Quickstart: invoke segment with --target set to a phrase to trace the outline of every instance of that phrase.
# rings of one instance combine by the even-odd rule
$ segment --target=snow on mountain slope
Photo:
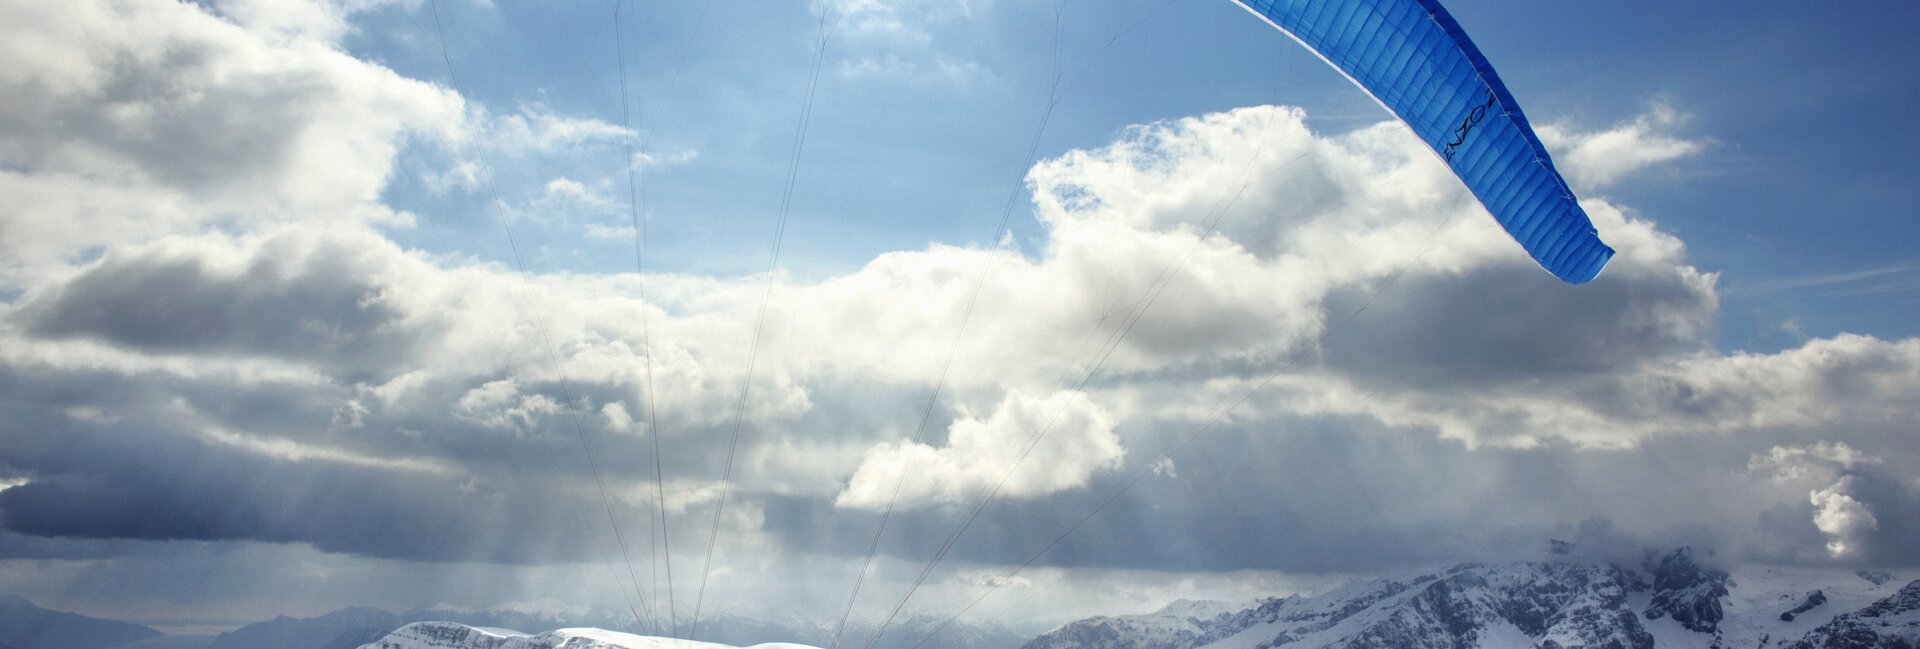
[[[1855,612],[1840,615],[1815,630],[1793,645],[1790,649],[1816,649],[1833,648],[1856,649],[1910,649],[1920,645],[1920,580],[1916,580],[1899,591]]]
[[[362,645],[359,649],[733,649],[730,645],[631,634],[592,628],[572,628],[555,630],[535,635],[503,629],[470,626],[448,622],[417,622],[400,628],[372,643]],[[815,649],[805,645],[782,643],[755,644],[746,649]]]
[[[1143,615],[1103,616],[1075,622],[1072,634],[1056,636],[1045,646],[1049,649],[1093,649],[1114,646],[1119,642],[1140,649],[1167,649],[1190,646],[1207,627],[1236,610],[1233,606],[1222,602],[1208,601],[1178,600],[1158,611]]]
[[[1732,570],[1732,588],[1723,603],[1727,618],[1718,626],[1717,633],[1724,647],[1779,647],[1795,642],[1839,615],[1858,610],[1897,592],[1905,582],[1888,580],[1877,584],[1845,571],[1798,568],[1752,567]],[[1817,590],[1825,601],[1782,620],[1782,615],[1807,603],[1811,593]],[[1711,646],[1711,642],[1690,645],[1678,644],[1673,646]],[[1696,641],[1701,634],[1690,634]]]
[[[1207,617],[1160,614],[1091,618],[1064,625],[1030,642],[1026,649],[1450,649],[1524,647],[1542,649],[1600,648],[1637,649],[1920,648],[1920,581],[1906,586],[1900,578],[1875,579],[1842,570],[1711,566],[1685,549],[1654,558],[1635,568],[1571,561],[1499,564],[1463,564],[1441,571],[1362,580],[1318,596],[1263,600],[1244,610]]]
[[[596,628],[643,634],[662,632],[636,620],[633,613],[601,610],[550,600],[501,604],[481,609],[441,604],[398,614],[371,608],[346,608],[313,618],[282,617],[242,627],[217,637],[208,649],[350,649],[379,639],[410,622],[455,622],[472,627],[520,629],[535,633],[564,628]],[[1032,636],[993,622],[939,624],[946,621],[945,615],[902,615],[874,645],[874,649],[1015,649]],[[700,638],[726,645],[746,646],[773,641],[789,641],[819,645],[831,644],[834,628],[832,621],[811,620],[797,617],[768,621],[720,612],[701,619]],[[864,639],[874,632],[874,624],[855,620],[846,627],[845,637]],[[927,638],[937,625],[941,632]]]
[[[1178,599],[1151,615],[1170,616],[1180,618],[1210,619],[1237,612],[1245,608],[1245,604],[1239,605],[1223,601],[1211,600],[1200,600]]]

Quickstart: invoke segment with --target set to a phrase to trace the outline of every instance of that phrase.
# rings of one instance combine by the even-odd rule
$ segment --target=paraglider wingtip
[[[1571,264],[1565,267],[1549,269],[1557,276],[1567,283],[1576,285],[1586,283],[1596,278],[1606,266],[1615,253],[1614,249],[1603,244],[1598,244],[1592,254],[1588,255],[1584,263],[1576,264]]]

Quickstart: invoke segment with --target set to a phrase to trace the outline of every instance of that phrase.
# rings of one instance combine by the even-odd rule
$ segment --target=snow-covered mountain
[[[1912,649],[1920,646],[1920,580],[1907,583],[1888,575],[1812,569],[1746,568],[1727,571],[1704,565],[1684,548],[1635,568],[1574,561],[1501,564],[1463,564],[1441,571],[1359,581],[1318,596],[1267,599],[1230,613],[1182,602],[1148,615],[1088,618],[1056,628],[1026,644],[1026,649],[1434,649],[1500,648],[1567,649],[1582,647],[1625,649]]]
[[[242,627],[219,636],[207,649],[351,649],[376,640],[413,622],[451,622],[477,628],[517,629],[535,634],[565,628],[596,628],[623,633],[654,634],[659,631],[635,623],[632,614],[596,610],[553,602],[507,603],[483,609],[439,605],[402,613],[369,608],[346,608],[313,618],[282,617]],[[699,638],[731,646],[746,646],[774,642],[796,642],[824,646],[832,643],[833,628],[828,622],[798,619],[772,621],[719,613],[700,620]],[[925,643],[920,649],[1016,649],[1032,637],[998,624],[956,622]],[[909,649],[944,618],[936,616],[902,616],[875,645],[875,649]],[[850,623],[843,636],[863,641],[873,632],[871,624]]]
[[[1134,649],[1178,649],[1197,646],[1213,626],[1239,610],[1223,602],[1178,600],[1158,611],[1146,615],[1100,616],[1077,621],[1054,630],[1028,643],[1026,649],[1085,649],[1115,647]]]
[[[1811,632],[1793,645],[1792,649],[1898,647],[1905,648],[1920,646],[1920,579],[1904,587],[1897,593],[1855,612],[1842,614]]]
[[[734,649],[731,645],[632,634],[593,628],[569,628],[534,634],[496,628],[475,627],[451,622],[416,622],[403,627],[359,649]],[[746,649],[815,649],[804,645],[785,643],[766,643],[754,645]]]

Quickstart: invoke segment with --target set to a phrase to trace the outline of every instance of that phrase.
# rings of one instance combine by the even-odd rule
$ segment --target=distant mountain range
[[[450,622],[418,622],[406,626],[359,649],[732,649],[731,645],[654,637],[590,628],[575,628],[532,634],[497,628],[481,628]],[[818,649],[790,643],[755,644],[749,649]]]
[[[1485,648],[1570,649],[1580,647],[1619,649],[1913,649],[1920,646],[1920,580],[1903,584],[1888,574],[1805,569],[1754,568],[1732,573],[1703,565],[1685,549],[1630,568],[1606,563],[1562,562],[1459,565],[1442,571],[1360,581],[1318,596],[1265,599],[1248,606],[1183,602],[1149,615],[1089,618],[1064,625],[1029,642],[1024,649],[1454,649]]]
[[[1324,594],[1265,599],[1245,604],[1180,600],[1152,614],[1096,617],[1071,622],[1032,639],[1000,624],[954,623],[924,645],[925,649],[1369,649],[1920,649],[1920,581],[1913,575],[1806,568],[1748,567],[1721,568],[1683,548],[1633,565],[1575,560],[1457,565],[1447,569],[1359,580]],[[552,603],[511,604],[482,609],[437,606],[403,613],[354,607],[311,618],[278,617],[213,637],[165,636],[145,626],[46,610],[17,597],[0,597],[0,649],[557,649],[623,649],[665,647],[741,647],[770,643],[831,646],[832,626],[812,621],[769,621],[721,614],[701,620],[700,637],[714,645],[651,638],[627,616]],[[909,649],[943,618],[924,614],[897,621],[875,649]],[[873,627],[855,624],[844,635],[864,642]]]
[[[432,621],[484,628],[509,629],[536,634],[563,628],[594,628],[631,633],[651,633],[635,624],[631,615],[548,602],[512,603],[481,609],[440,605],[402,613],[363,607],[346,608],[308,619],[282,616],[214,636],[168,636],[146,626],[47,610],[18,597],[0,597],[0,649],[353,649],[375,641],[410,623]],[[799,620],[776,622],[720,613],[701,620],[700,639],[736,646],[776,642],[798,642],[824,646],[832,643],[833,627],[825,623]],[[1031,637],[1001,625],[956,623],[948,626],[922,649],[1017,649]],[[887,636],[875,645],[875,649],[908,649],[943,619],[932,616],[907,616],[893,623]],[[872,625],[852,623],[844,636],[864,640],[872,631]]]
[[[242,627],[216,637],[206,649],[352,649],[377,640],[410,623],[430,621],[455,623],[470,627],[506,629],[535,634],[562,628],[596,628],[624,633],[649,634],[657,631],[635,624],[631,616],[551,603],[510,604],[484,609],[437,606],[398,614],[373,608],[347,608],[312,618],[283,617]],[[728,645],[742,646],[774,642],[793,642],[824,646],[832,643],[833,628],[824,623],[798,620],[779,622],[722,614],[701,619],[699,639]],[[956,623],[945,629],[922,649],[1017,649],[1031,637],[1000,625]],[[908,649],[942,619],[931,616],[911,616],[895,622],[887,636],[875,645],[875,649]],[[844,637],[863,639],[873,631],[871,625],[850,624]]]
[[[0,646],[16,649],[106,649],[161,636],[159,631],[142,625],[96,618],[45,609],[17,596],[0,596]]]

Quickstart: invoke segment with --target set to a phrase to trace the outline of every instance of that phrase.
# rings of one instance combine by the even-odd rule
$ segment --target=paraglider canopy
[[[1239,4],[1311,49],[1404,122],[1446,163],[1513,238],[1545,269],[1571,284],[1594,279],[1615,252],[1602,241],[1507,88],[1458,24],[1436,0],[1236,0]]]

